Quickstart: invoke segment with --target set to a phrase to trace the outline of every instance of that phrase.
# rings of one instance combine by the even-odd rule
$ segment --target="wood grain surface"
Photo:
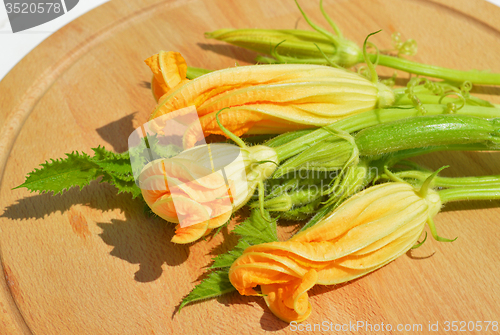
[[[143,216],[142,205],[105,184],[93,183],[81,191],[72,189],[62,195],[31,194],[24,189],[11,190],[24,181],[25,175],[47,159],[61,157],[74,150],[89,152],[91,147],[102,145],[120,152],[126,150],[128,135],[146,120],[155,103],[147,86],[152,74],[142,61],[160,49],[180,51],[191,66],[215,69],[253,62],[254,53],[203,38],[203,32],[222,28],[308,28],[291,0],[224,1],[220,0],[113,0],[72,22],[46,40],[19,63],[0,84],[0,251],[3,274],[0,279],[0,334],[229,334],[294,333],[290,326],[274,317],[260,297],[244,297],[234,294],[185,307],[179,315],[176,309],[181,300],[202,277],[214,251],[221,251],[235,242],[226,232],[206,241],[186,246],[173,245],[169,241],[173,234],[173,225]],[[313,313],[305,323],[312,325],[325,321],[340,325],[361,321],[374,324],[423,324],[422,334],[428,333],[429,322],[462,321],[500,321],[499,299],[500,219],[499,201],[448,204],[435,220],[442,237],[460,237],[453,243],[426,242],[423,246],[366,277],[338,286],[315,286],[310,292]],[[404,38],[414,38],[420,43],[416,61],[462,69],[488,69],[500,73],[500,9],[481,0],[376,0],[326,0],[324,6],[349,38],[361,44],[367,34],[383,28],[372,40],[382,49],[391,47],[390,32],[399,31]],[[430,154],[418,160],[431,168],[452,165],[444,174],[449,176],[500,174],[499,155],[495,153],[455,153]],[[313,19],[326,26],[320,14],[317,1],[302,1],[303,7]],[[499,87],[475,87],[474,94],[494,94],[487,98],[499,104]],[[347,330],[339,333],[371,333]],[[402,74],[400,84],[409,76]]]

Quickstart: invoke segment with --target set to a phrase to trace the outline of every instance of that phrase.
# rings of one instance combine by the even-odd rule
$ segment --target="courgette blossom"
[[[239,136],[246,134],[278,134],[293,130],[325,126],[340,119],[366,111],[392,105],[395,99],[394,92],[382,83],[371,81],[351,71],[324,66],[291,64],[239,66],[212,72],[190,80],[185,79],[186,71],[185,62],[178,53],[162,52],[146,60],[154,74],[152,86],[154,95],[159,101],[150,116],[150,120],[189,106],[196,107],[203,131],[202,135],[194,129],[186,130],[183,143],[185,148],[193,147],[196,142],[211,134],[225,135],[218,125],[215,116],[219,110],[225,109],[219,116],[220,122],[230,131]]]
[[[315,225],[295,235],[287,241],[266,243],[248,247],[244,252],[232,265],[229,272],[229,278],[234,287],[243,295],[263,295],[268,306],[275,315],[286,322],[302,322],[311,314],[312,307],[308,300],[307,291],[316,284],[331,285],[342,283],[365,275],[387,264],[403,254],[415,245],[424,228],[426,222],[433,226],[432,217],[436,215],[442,206],[439,195],[428,187],[426,182],[419,191],[407,183],[397,182],[375,186],[353,196]],[[255,286],[260,286],[261,293],[255,291]]]
[[[271,176],[277,165],[277,154],[272,148],[261,146],[241,148],[231,144],[216,143],[197,146],[185,151],[174,157],[154,160],[145,166],[139,176],[139,185],[144,199],[154,213],[169,222],[178,223],[172,242],[177,243],[190,243],[209,233],[212,229],[220,227],[230,219],[232,213],[247,203],[258,185]]]

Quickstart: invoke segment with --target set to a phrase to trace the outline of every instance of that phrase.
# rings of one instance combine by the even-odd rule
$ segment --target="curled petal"
[[[162,51],[145,60],[145,62],[150,68],[153,73],[152,90],[157,101],[162,96],[180,84],[186,82],[187,65],[180,53],[171,51],[167,52]]]
[[[265,296],[264,298],[268,306],[273,313],[282,320],[286,322],[293,322],[291,321],[302,322],[310,315],[312,308],[310,302],[309,304],[307,291],[315,285],[318,277],[315,270],[310,270],[301,278],[291,281],[285,285],[276,284],[266,285],[261,285],[262,292]]]
[[[192,225],[185,227],[181,227],[177,224],[175,234],[171,240],[171,242],[179,244],[185,244],[193,242],[197,240],[207,234],[208,226],[208,221],[209,220]]]

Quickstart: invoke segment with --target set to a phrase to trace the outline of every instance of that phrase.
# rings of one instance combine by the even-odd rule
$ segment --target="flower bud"
[[[277,63],[281,60],[292,62],[309,61],[312,59],[317,59],[327,66],[328,62],[321,53],[322,50],[331,61],[337,64],[348,68],[357,64],[362,58],[362,50],[352,41],[345,39],[336,38],[336,43],[324,36],[313,31],[309,31],[294,29],[287,30],[267,29],[222,29],[205,33],[205,37],[222,41],[238,46],[266,54],[267,54],[275,48],[278,55]]]

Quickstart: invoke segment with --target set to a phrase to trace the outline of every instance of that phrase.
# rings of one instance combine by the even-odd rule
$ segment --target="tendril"
[[[326,12],[324,9],[323,4],[323,0],[320,0],[320,10],[322,14],[332,28],[335,32],[339,38],[343,38],[343,35],[338,27]]]
[[[437,234],[437,230],[433,220],[430,216],[427,221],[428,224],[431,231],[431,235],[432,235],[434,239],[440,242],[451,242],[455,241],[458,237],[457,237],[454,239],[449,239],[441,237]]]
[[[470,91],[473,87],[472,83],[469,81],[464,81],[460,87],[460,91],[462,95],[466,98],[468,98],[470,95]]]
[[[315,42],[314,44],[319,51],[325,59],[327,61],[328,65],[336,68],[343,69],[343,68],[332,61],[331,60]]]
[[[401,38],[401,34],[398,32],[394,32],[391,36],[393,44],[395,50],[399,51],[398,52],[397,56],[399,57],[402,55],[414,56],[417,52],[418,46],[417,47],[417,42],[413,39],[409,39],[403,42]]]
[[[424,82],[424,87],[431,92],[436,95],[441,95],[445,93],[445,90],[443,86],[435,82],[425,79]]]
[[[260,161],[257,161],[256,164],[261,165],[259,164],[271,163],[276,164],[274,165],[278,166],[280,165],[276,162],[271,160],[264,160]]]
[[[339,45],[338,44],[336,37],[324,29],[318,26],[311,21],[302,9],[299,4],[297,0],[295,0],[296,5],[301,13],[303,17],[309,25],[312,28],[323,35],[327,38],[332,41],[335,46]]]
[[[419,77],[415,77],[410,80],[407,85],[407,88],[405,92],[408,96],[412,103],[415,107],[419,113],[421,115],[425,115],[427,112],[425,108],[420,100],[414,91],[414,88],[418,86],[424,79]]]
[[[387,175],[388,179],[393,181],[394,182],[405,182],[404,179],[400,178],[400,177],[393,173],[388,169],[387,165],[385,165],[384,168],[384,173]]]
[[[425,234],[425,236],[422,242],[419,243],[411,247],[411,249],[416,249],[423,245],[426,240],[428,235],[426,231]]]
[[[455,103],[451,102],[447,103],[446,108],[446,112],[451,114],[456,112],[465,106],[466,100],[461,93],[455,92],[446,92],[448,93],[444,93],[440,98],[438,103],[441,104],[442,100],[447,96],[451,95],[455,95],[458,96],[462,103],[460,107],[457,107]]]
[[[265,189],[264,186],[263,181],[259,181],[258,184],[259,204],[259,206],[260,212],[263,218],[268,222],[272,222],[272,219],[266,215],[266,212],[264,208]]]
[[[422,184],[419,191],[418,192],[422,198],[425,198],[427,195],[429,188],[430,190],[431,183],[433,180],[438,174],[440,172],[444,169],[450,167],[448,166],[443,166],[430,175]]]
[[[271,51],[271,55],[279,62],[282,63],[286,63],[286,61],[278,54],[277,49],[280,45],[286,41],[287,40],[282,40],[282,41],[278,43],[273,47]]]
[[[367,66],[363,65],[362,65],[358,67],[357,73],[362,76],[364,77],[368,77],[369,76]]]
[[[243,140],[234,134],[222,125],[222,124],[219,119],[219,115],[223,110],[228,109],[229,109],[229,107],[225,107],[218,111],[215,116],[217,124],[224,134],[225,134],[239,146],[242,148],[247,148],[247,146]]]
[[[380,30],[369,34],[365,39],[364,43],[363,44],[363,54],[364,60],[368,68],[369,74],[369,78],[373,83],[377,83],[378,79],[378,77],[377,72],[376,72],[374,63],[372,63],[368,56],[367,51],[367,46],[369,37],[378,33],[383,30]],[[376,63],[378,63],[379,53],[377,47],[377,56]]]
[[[394,72],[392,76],[389,78],[382,80],[381,79],[381,83],[387,86],[392,88],[395,84],[397,77],[397,72]]]

